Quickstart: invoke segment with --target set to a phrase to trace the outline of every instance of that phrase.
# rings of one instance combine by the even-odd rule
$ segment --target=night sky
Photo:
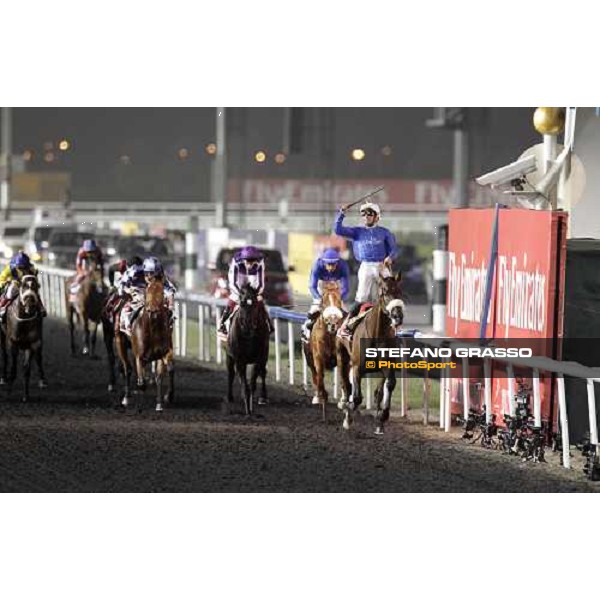
[[[13,113],[13,153],[31,150],[34,156],[27,167],[31,170],[68,170],[73,176],[72,198],[78,200],[125,199],[208,200],[211,158],[205,151],[206,144],[215,141],[215,108],[14,108]],[[365,108],[305,109],[301,154],[291,156],[283,165],[276,165],[272,157],[282,148],[284,113],[282,108],[228,108],[229,177],[273,178],[333,177],[337,179],[382,177],[422,179],[450,178],[452,174],[452,135],[450,131],[428,129],[424,122],[432,116],[432,108]],[[525,148],[542,140],[532,127],[533,108],[492,108],[470,110],[471,151],[470,174],[476,175],[516,159]],[[55,144],[64,137],[70,141],[71,149],[50,165],[43,161],[43,144],[50,141]],[[359,163],[350,160],[349,153],[354,146],[364,148],[367,157]],[[261,165],[253,160],[254,153],[262,148],[267,154],[267,161]],[[181,147],[189,152],[184,161],[177,156]],[[391,155],[386,157],[380,151],[385,146],[391,147]],[[124,164],[121,156],[129,156],[130,164]]]

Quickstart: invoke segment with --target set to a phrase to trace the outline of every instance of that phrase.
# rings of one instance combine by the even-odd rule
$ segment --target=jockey
[[[270,332],[274,331],[270,318],[263,301],[263,295],[265,284],[265,268],[264,257],[260,250],[252,246],[246,246],[236,253],[231,261],[228,274],[228,278],[230,294],[228,304],[225,309],[221,318],[217,332],[223,336],[227,336],[227,323],[239,303],[241,289],[244,285],[248,284],[257,291],[257,299],[264,307]]]
[[[10,304],[18,295],[19,284],[26,275],[32,275],[37,278],[38,272],[30,260],[29,256],[25,253],[21,251],[11,258],[10,262],[0,274],[0,322],[4,322],[7,309]],[[42,318],[47,315],[40,296],[38,295],[39,308]]]
[[[127,294],[131,297],[131,301],[126,303],[121,310],[121,328],[130,336],[132,323],[144,304],[146,287],[154,278],[159,278],[163,281],[164,287],[164,294],[167,301],[171,321],[173,316],[174,297],[177,290],[173,283],[164,275],[164,270],[159,260],[155,257],[149,257],[145,259],[141,265],[134,263],[128,268],[119,283],[119,295],[123,296]]]
[[[112,319],[117,312],[121,309],[125,301],[124,297],[126,293],[123,286],[121,285],[125,278],[128,271],[132,269],[128,276],[130,281],[135,281],[136,277],[135,272],[132,267],[139,267],[139,279],[143,280],[143,272],[142,268],[143,260],[140,256],[135,256],[128,260],[123,259],[109,266],[109,281],[112,287],[106,303],[105,313]],[[120,274],[115,287],[115,274]]]
[[[332,248],[328,248],[319,256],[313,265],[310,276],[309,287],[313,300],[306,319],[302,328],[303,340],[308,341],[312,328],[322,309],[322,299],[321,282],[340,282],[341,286],[341,298],[346,301],[349,289],[349,270],[346,262],[342,260],[338,251]]]
[[[76,259],[76,270],[77,274],[73,283],[73,288],[82,282],[81,281],[88,270],[90,261],[95,261],[97,267],[100,271],[102,278],[104,275],[104,255],[94,239],[85,239],[82,246],[78,251]]]
[[[378,225],[381,214],[380,207],[375,203],[368,201],[360,206],[360,213],[364,220],[364,226],[354,227],[347,227],[342,224],[345,214],[348,209],[346,205],[342,206],[336,219],[333,230],[335,234],[351,239],[353,243],[354,256],[361,263],[358,273],[358,285],[354,303],[344,324],[337,333],[341,337],[349,339],[352,333],[350,320],[358,315],[362,303],[369,301],[372,292],[376,291],[376,285],[380,271],[385,276],[391,275],[392,263],[398,255],[398,250],[395,237],[388,229]]]

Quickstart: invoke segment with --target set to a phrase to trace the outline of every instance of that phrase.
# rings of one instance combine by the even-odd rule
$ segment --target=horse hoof
[[[341,400],[337,403],[337,407],[339,410],[343,410],[347,408],[347,404],[345,401]]]
[[[351,424],[350,426],[350,421],[348,417],[346,417],[343,422],[343,429],[346,430],[350,430]]]
[[[45,379],[41,379],[38,384],[38,386],[40,389],[44,389],[48,387],[48,384],[46,380]]]
[[[156,412],[163,412],[163,407],[161,403],[157,403],[159,404],[156,404],[156,409],[155,407]]]
[[[108,392],[113,392],[115,388],[116,387],[112,384],[109,384],[108,387]]]
[[[317,396],[315,395],[312,399],[312,405],[317,405],[322,404],[322,403],[321,399]]]
[[[129,404],[129,398],[125,397],[124,397],[121,402],[121,404],[123,407],[127,407]]]
[[[28,398],[29,397],[25,396],[23,398],[22,396],[22,401],[23,403],[28,402]]]
[[[89,349],[84,347],[82,350],[82,355],[88,355],[89,353]]]
[[[382,436],[384,435],[384,430],[382,426],[377,426],[374,433],[375,435]]]
[[[5,378],[0,378],[0,386],[6,386],[7,384],[7,382]]]
[[[268,404],[268,400],[265,398],[259,398],[257,402],[258,405],[266,405]]]

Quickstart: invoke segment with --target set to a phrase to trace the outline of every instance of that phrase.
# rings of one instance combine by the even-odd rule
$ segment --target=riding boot
[[[0,323],[4,323],[6,319],[6,315],[7,309],[10,303],[10,300],[4,295],[0,297]]]
[[[218,332],[227,335],[227,329],[226,325],[229,318],[232,312],[232,308],[228,304],[225,308],[220,321],[218,329]]]
[[[351,322],[355,317],[359,314],[362,303],[360,302],[355,302],[352,307],[338,333],[339,337],[346,339],[351,339],[355,327],[355,323]]]

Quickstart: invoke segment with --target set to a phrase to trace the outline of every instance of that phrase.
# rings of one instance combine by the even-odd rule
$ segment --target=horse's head
[[[342,302],[340,286],[338,282],[325,282],[323,289],[323,309],[322,316],[328,332],[333,333],[337,332],[343,320],[344,316],[342,309]]]
[[[257,319],[259,305],[258,298],[258,291],[248,284],[246,284],[241,288],[239,298],[239,316],[241,324],[245,328],[249,327],[254,328],[258,327],[258,317]]]
[[[39,304],[39,296],[38,298],[39,285],[37,279],[34,275],[27,275],[23,277],[20,285],[19,294],[19,302],[22,308],[22,313],[27,317],[31,317],[35,315]]]
[[[145,308],[150,312],[157,312],[163,309],[165,305],[164,294],[164,284],[161,278],[154,277],[147,285],[145,296]]]
[[[379,304],[381,308],[390,319],[392,323],[393,328],[397,330],[403,323],[404,317],[404,301],[402,300],[401,281],[401,274],[398,273],[394,276],[388,276],[380,275],[378,284],[379,286]]]

